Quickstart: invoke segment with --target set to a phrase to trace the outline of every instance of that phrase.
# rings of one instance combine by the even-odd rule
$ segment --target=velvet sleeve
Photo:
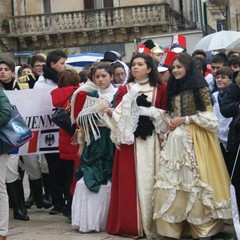
[[[76,119],[79,113],[82,109],[86,99],[87,95],[87,93],[82,91],[78,93],[75,100],[74,113],[74,119]]]
[[[115,102],[114,106],[116,107],[122,100],[123,96],[127,93],[127,86],[125,85],[121,86],[119,86],[118,90],[116,95]]]
[[[156,100],[155,107],[158,108],[165,110],[166,110],[166,104],[167,98],[166,87],[167,87],[166,83],[162,83],[162,84],[158,86]]]

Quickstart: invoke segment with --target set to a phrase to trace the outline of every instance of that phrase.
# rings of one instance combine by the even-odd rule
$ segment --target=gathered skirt
[[[110,198],[111,184],[110,180],[106,185],[101,185],[98,193],[91,192],[86,186],[84,182],[83,177],[77,182],[75,191],[73,196],[72,209],[72,225],[73,229],[79,230],[81,232],[93,232],[91,231],[100,232],[106,230],[106,225],[109,208]]]
[[[179,239],[184,234],[186,229],[195,238],[211,236],[222,230],[224,226],[223,223],[225,219],[231,219],[230,192],[230,179],[224,162],[216,135],[194,124],[187,127],[182,125],[169,133],[163,145],[163,150],[161,151],[160,166],[156,179],[154,201],[154,218],[157,224],[157,232],[161,235]]]

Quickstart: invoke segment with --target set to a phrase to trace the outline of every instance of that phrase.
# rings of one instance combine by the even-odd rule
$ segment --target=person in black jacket
[[[240,149],[240,72],[237,73],[239,74],[235,74],[236,78],[234,79],[232,83],[229,87],[220,104],[220,109],[221,113],[224,117],[228,118],[232,117],[233,118],[230,124],[229,129],[227,145],[227,151],[229,152],[228,167],[229,172],[232,179],[232,183],[235,188],[238,207],[240,211],[240,175],[239,177],[240,171],[240,154],[238,154],[238,149]],[[235,160],[237,161],[235,166]]]
[[[48,164],[49,172],[49,188],[53,203],[53,207],[48,214],[57,214],[62,213],[65,207],[64,190],[64,185],[65,181],[63,178],[65,170],[64,162],[60,160],[59,153],[48,153],[44,154]],[[34,86],[34,89],[45,88],[49,88],[53,89],[58,87],[57,83],[58,83],[59,74],[66,69],[66,61],[67,57],[65,53],[61,50],[55,50],[50,52],[49,51],[46,61],[46,65],[43,65],[43,75],[40,76]]]

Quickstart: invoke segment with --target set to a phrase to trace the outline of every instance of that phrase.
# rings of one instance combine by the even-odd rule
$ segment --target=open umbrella
[[[210,51],[214,50],[227,49],[229,45],[230,45],[234,42],[240,38],[240,32],[238,31],[227,31],[223,30],[206,36],[204,37],[195,45],[194,50],[199,49],[201,49],[205,51]]]
[[[103,58],[103,54],[99,53],[79,53],[81,54],[77,54],[69,55],[67,59],[66,63],[72,66],[79,67],[83,67],[87,65],[91,64],[102,59]]]
[[[240,36],[238,39],[231,44],[225,49],[229,50],[240,50]]]

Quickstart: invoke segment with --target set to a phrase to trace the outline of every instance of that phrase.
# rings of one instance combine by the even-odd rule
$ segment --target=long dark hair
[[[167,111],[169,112],[173,112],[173,97],[187,90],[192,90],[197,110],[200,111],[205,111],[206,107],[202,98],[199,91],[200,88],[208,87],[208,84],[199,69],[196,67],[192,57],[187,53],[181,53],[173,59],[173,63],[176,59],[177,60],[185,67],[186,71],[186,75],[181,79],[176,80],[173,74],[171,76],[168,82],[167,87]]]
[[[131,69],[133,62],[136,58],[140,58],[144,59],[145,62],[148,68],[151,68],[151,70],[148,75],[149,77],[149,82],[151,86],[156,86],[161,83],[161,79],[160,81],[156,65],[154,62],[153,58],[149,55],[142,53],[136,53],[132,58],[129,65],[130,69],[131,71]],[[128,83],[136,81],[130,70],[129,79],[128,77]]]

